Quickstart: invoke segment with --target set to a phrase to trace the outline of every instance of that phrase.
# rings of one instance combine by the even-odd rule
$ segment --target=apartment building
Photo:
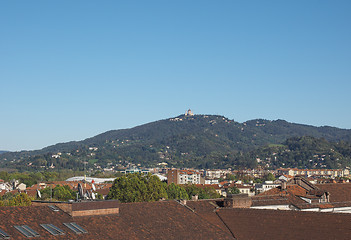
[[[201,174],[199,171],[191,170],[181,170],[177,169],[175,170],[168,170],[167,178],[168,180],[168,184],[174,183],[175,184],[203,184],[205,183],[203,177],[202,179]]]
[[[287,175],[294,176],[298,175],[309,176],[313,176],[332,177],[344,177],[349,176],[350,172],[348,169],[306,169],[288,168],[281,168],[277,170],[277,173],[280,175]]]

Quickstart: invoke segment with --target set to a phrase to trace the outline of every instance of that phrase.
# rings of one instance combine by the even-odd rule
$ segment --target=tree
[[[9,206],[30,206],[31,204],[31,200],[28,195],[24,193],[21,193],[16,196],[17,197],[12,198],[9,202]]]
[[[229,194],[240,194],[240,190],[235,186],[228,188],[228,190],[227,190]]]
[[[42,190],[41,191],[41,198],[42,200],[51,199],[51,196],[54,200],[63,201],[67,201],[71,199],[75,199],[76,195],[76,192],[71,189],[70,189],[68,185],[66,185],[62,186],[58,185],[53,188],[49,187],[47,187]]]
[[[116,178],[107,196],[107,199],[117,199],[123,202],[130,202],[157,201],[163,198],[167,198],[167,193],[162,183],[159,178],[150,174],[146,175],[143,175],[139,173],[132,173],[134,174],[129,174]]]
[[[57,185],[53,190],[53,194],[54,198],[60,201],[67,201],[71,199],[75,199],[75,191],[71,190],[68,185],[64,185],[64,186]]]
[[[216,192],[216,190],[212,187],[202,187],[204,186],[199,187],[193,184],[187,184],[189,185],[185,185],[184,187],[190,199],[193,196],[198,195],[198,198],[201,199],[208,199],[219,198],[220,196],[220,194]]]
[[[265,181],[274,181],[275,180],[275,176],[271,173],[266,174],[264,177],[263,177]]]
[[[167,193],[169,199],[189,199],[189,197],[186,191],[183,187],[179,185],[174,185],[176,184],[172,183],[166,187]]]

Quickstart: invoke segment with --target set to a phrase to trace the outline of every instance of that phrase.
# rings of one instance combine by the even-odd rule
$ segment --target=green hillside
[[[6,153],[0,155],[0,166],[9,168],[28,169],[45,168],[53,165],[57,168],[81,169],[84,161],[88,162],[88,167],[113,167],[124,166],[128,163],[140,164],[144,166],[156,166],[161,162],[166,162],[168,166],[183,167],[211,168],[230,167],[257,167],[257,153],[271,144],[287,144],[287,139],[304,136],[310,136],[334,144],[340,141],[351,142],[351,130],[340,129],[332,127],[319,127],[290,123],[283,120],[272,121],[260,119],[240,123],[218,115],[199,115],[189,116],[181,115],[177,117],[149,123],[129,129],[109,131],[88,139],[81,141],[56,144],[37,151]],[[279,164],[267,164],[271,167],[280,166]],[[54,157],[58,152],[62,155]],[[327,166],[340,166],[336,164]],[[297,165],[303,167],[303,163]]]

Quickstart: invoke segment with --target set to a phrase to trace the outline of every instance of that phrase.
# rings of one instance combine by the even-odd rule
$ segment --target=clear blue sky
[[[156,1],[91,1],[62,1],[0,1],[0,150],[23,150],[38,149],[60,142],[85,139],[108,130],[134,127],[149,122],[183,114],[189,107],[197,114],[219,114],[240,122],[257,118],[278,119],[318,126],[326,125],[351,129],[351,1],[347,0],[244,1],[229,0],[215,1],[198,0]]]

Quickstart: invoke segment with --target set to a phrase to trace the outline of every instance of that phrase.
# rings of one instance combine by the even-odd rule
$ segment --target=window
[[[20,225],[22,226],[17,225],[15,226],[14,226],[17,230],[25,236],[30,238],[31,237],[38,237],[40,236],[39,233],[38,233],[29,227],[30,226],[24,225]]]
[[[52,224],[40,224],[43,228],[53,235],[55,236],[59,235],[63,235],[65,234],[64,231],[60,229]]]
[[[0,230],[0,239],[10,239],[10,235],[9,235],[1,229]]]
[[[71,223],[63,223],[63,224],[77,234],[85,233],[89,233],[88,232],[77,224],[73,222]]]
[[[57,208],[57,207],[53,205],[49,205],[48,207],[53,211],[57,212],[58,210],[59,212],[59,208]]]

